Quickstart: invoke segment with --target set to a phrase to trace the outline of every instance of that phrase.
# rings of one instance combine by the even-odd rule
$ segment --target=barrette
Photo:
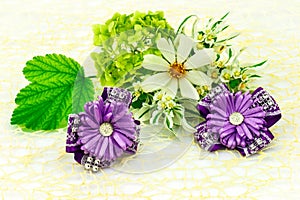
[[[267,91],[260,87],[256,89],[253,93],[248,92],[242,93],[243,92],[231,93],[225,84],[220,84],[215,87],[201,100],[197,106],[197,108],[201,116],[205,118],[205,121],[201,123],[196,127],[197,131],[194,135],[196,140],[200,146],[202,148],[209,151],[214,151],[225,148],[238,150],[242,156],[249,156],[263,149],[272,141],[274,137],[269,128],[277,122],[281,117],[281,112],[278,105],[272,96]]]
[[[139,121],[135,120],[129,111],[129,107],[131,103],[132,97],[131,93],[125,89],[105,87],[102,95],[98,97],[98,100],[86,103],[84,106],[84,112],[69,115],[66,145],[66,153],[74,153],[74,160],[83,165],[86,170],[90,170],[96,172],[103,168],[111,166],[116,159],[126,154],[135,154],[137,150],[139,142]]]

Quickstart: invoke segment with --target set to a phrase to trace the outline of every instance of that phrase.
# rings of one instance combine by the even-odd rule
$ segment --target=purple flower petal
[[[211,119],[221,121],[227,121],[226,118],[223,117],[219,115],[215,114],[208,114],[207,117],[207,119]]]
[[[114,133],[112,137],[113,137],[116,143],[124,150],[126,150],[127,146],[126,148],[126,143],[121,139],[118,133]]]
[[[135,128],[123,128],[121,129],[117,128],[115,129],[114,130],[114,131],[125,136],[130,139],[134,140],[136,137],[134,134],[131,133],[135,132]]]
[[[211,109],[213,114],[217,113],[222,116],[224,117],[228,117],[228,116],[225,111],[220,108],[212,106],[212,108]]]
[[[95,143],[96,145],[99,139],[100,135],[96,135],[96,136],[91,138],[81,147],[83,151],[84,150],[95,149],[93,148],[95,145]],[[81,141],[82,143],[82,138]]]
[[[235,103],[235,111],[237,111],[237,110],[240,106],[242,102],[244,97],[242,96],[241,92],[237,92],[239,93],[236,93],[235,98],[234,105]]]
[[[124,104],[118,104],[117,107],[116,105],[113,113],[114,117],[111,122],[113,123],[123,118],[126,114],[128,111],[127,106]]]
[[[228,139],[227,143],[227,147],[231,148],[229,149],[234,149],[236,146],[235,135],[230,135],[232,136]]]
[[[108,145],[109,141],[109,137],[104,137],[101,148],[100,147],[99,156],[102,157],[104,155],[107,150]]]
[[[246,102],[239,110],[239,112],[243,114],[247,109],[249,109],[250,106],[253,105],[253,100],[251,100],[251,96],[249,94],[250,98],[247,102],[246,100]]]
[[[103,116],[103,122],[111,122],[111,120],[113,116],[114,115],[110,112],[108,113],[107,114]]]
[[[260,107],[256,107],[245,111],[243,114],[245,116],[252,114],[259,113],[263,111],[264,110]]]
[[[241,126],[241,127],[243,130],[245,134],[249,139],[253,139],[253,137],[251,133],[245,124],[246,123],[242,123]]]
[[[94,112],[93,110],[94,114],[94,118],[97,123],[98,124],[102,123],[102,117],[100,112],[98,111],[100,111],[99,106],[98,104],[94,104],[93,106]]]
[[[88,135],[84,134],[81,132],[80,133],[80,142],[84,144],[86,143],[91,139],[99,135],[99,131],[95,130],[92,130],[91,132],[90,130]]]
[[[95,129],[99,128],[99,123],[98,125],[95,121],[88,117],[85,117],[85,121],[87,125],[88,125],[92,128]]]
[[[116,148],[116,147],[113,142],[111,138],[112,137],[108,137],[108,148],[106,152],[106,158],[107,160],[111,160],[117,157],[119,156],[117,155],[115,150]]]
[[[126,148],[129,146],[132,146],[134,142],[126,137],[122,134],[119,134],[119,136],[122,140],[123,141],[125,142],[127,147]]]
[[[244,114],[248,111],[246,111],[242,114],[247,118],[249,117],[250,119],[250,117],[263,118],[265,117],[265,112],[263,111],[250,114]],[[252,110],[251,108],[250,110]]]
[[[253,103],[253,101],[251,99],[252,96],[248,93],[250,92],[247,92],[244,94],[240,96],[243,96],[243,99],[239,106],[236,106],[236,108],[238,112],[243,112],[240,110],[245,109],[245,110],[248,109]],[[249,105],[248,106],[249,100],[251,100],[251,104]]]
[[[232,133],[236,132],[236,128],[231,128],[233,129],[230,129],[220,132],[220,137],[223,138],[224,138],[229,135],[232,135]]]
[[[260,130],[258,129],[256,129],[250,125],[247,126],[249,130],[257,136],[260,136]]]
[[[103,143],[103,141],[105,137],[103,136],[101,136],[98,141],[98,143],[95,148],[95,154],[94,154],[97,159],[101,159],[101,154],[100,153],[101,147]]]
[[[225,127],[223,126],[227,123],[224,121],[210,120],[208,120],[207,123],[207,125],[209,128],[214,126],[223,127]]]
[[[235,138],[237,145],[240,145],[242,140],[241,136],[239,134],[235,134]]]
[[[234,104],[234,99],[232,94],[225,93],[225,97],[227,104],[227,109],[225,109],[229,112],[227,113],[228,115],[236,110],[233,109],[235,109]]]
[[[238,126],[236,126],[237,133],[242,137],[246,135],[245,134],[244,131],[240,125]]]

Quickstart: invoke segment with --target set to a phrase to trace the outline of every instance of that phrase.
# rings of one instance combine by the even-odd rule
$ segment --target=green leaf
[[[220,20],[224,20],[229,14],[231,12],[227,12],[223,17],[222,16]]]
[[[84,77],[84,73],[83,68],[80,68],[79,72],[75,81],[72,98],[72,112],[74,113],[78,113],[84,111],[84,104],[94,98],[94,87],[92,82],[91,79],[87,78]]]
[[[231,40],[235,38],[241,34],[238,33],[236,34],[234,34],[234,35],[219,41],[216,42],[218,43],[223,43],[223,42]]]
[[[32,83],[24,88],[20,92],[17,96],[16,101],[19,105],[14,111],[11,120],[11,124],[25,125],[25,127],[34,130],[49,130],[58,128],[60,123],[72,110],[72,89],[70,92],[70,87],[73,88],[72,84],[67,84],[60,82],[53,82],[45,84]],[[52,93],[52,95],[48,95],[47,93]],[[36,97],[34,101],[31,100]]]
[[[239,79],[233,79],[235,80],[230,80],[229,83],[230,88],[234,89],[234,88],[238,87],[238,86],[241,82],[241,80]]]
[[[80,69],[81,65],[74,60],[63,55],[53,54],[48,54],[45,56],[37,56],[35,57],[31,60],[26,63],[26,67],[23,70],[23,75],[24,73],[26,79],[32,82],[38,82],[40,83],[45,82],[49,82],[49,80],[64,80],[68,81],[73,80],[76,78],[78,70]]]
[[[261,76],[256,74],[252,74],[254,75],[250,75],[249,78],[261,78]]]
[[[181,23],[178,28],[176,32],[176,36],[177,35],[181,32],[183,31],[181,30],[185,27],[184,26],[189,19],[193,17],[199,18],[195,15],[191,15],[187,17],[181,22]]]
[[[253,68],[261,66],[267,62],[267,60],[264,61],[250,66],[245,67],[248,68]]]
[[[83,68],[74,60],[63,55],[52,54],[44,56],[38,56],[27,62],[23,72],[25,76],[31,83],[21,90],[17,95],[15,101],[18,106],[13,112],[11,120],[11,124],[25,125],[25,127],[34,130],[52,130],[66,125],[66,116],[72,112],[72,98],[76,98],[76,104],[74,104],[74,110],[78,111],[80,106],[83,106],[83,102],[93,97],[93,87],[91,82],[88,78],[84,78]]]

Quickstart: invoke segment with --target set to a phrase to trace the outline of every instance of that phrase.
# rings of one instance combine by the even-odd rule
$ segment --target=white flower
[[[213,82],[217,83],[219,80],[219,76],[220,72],[219,74],[219,69],[215,67],[209,67],[207,71],[207,75],[213,80]]]
[[[233,68],[232,70],[232,74],[234,78],[240,78],[242,74],[241,75],[241,71],[240,68]]]
[[[220,80],[224,83],[229,82],[232,75],[232,72],[230,70],[226,69],[222,70],[220,77]]]
[[[181,96],[184,97],[198,100],[199,98],[197,91],[193,85],[210,85],[211,81],[209,77],[204,73],[198,70],[199,68],[206,65],[211,64],[212,61],[210,56],[204,51],[206,50],[195,51],[195,54],[190,57],[189,56],[194,45],[194,41],[190,38],[184,35],[180,34],[175,40],[175,44],[178,44],[176,49],[171,41],[167,41],[166,39],[162,38],[157,42],[157,47],[161,52],[164,58],[154,55],[145,55],[144,60],[142,65],[144,68],[158,72],[158,73],[151,76],[147,78],[141,83],[142,87],[145,92],[151,92],[159,89],[163,90],[172,96],[176,96],[178,88],[180,88]]]

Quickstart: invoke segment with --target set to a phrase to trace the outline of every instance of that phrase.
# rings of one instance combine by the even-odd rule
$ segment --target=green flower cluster
[[[160,55],[160,52],[156,48],[156,40],[162,37],[174,39],[175,35],[173,28],[168,23],[164,17],[164,12],[152,12],[150,11],[147,13],[136,12],[128,15],[116,13],[112,18],[108,20],[103,24],[97,24],[93,26],[94,38],[94,45],[100,47],[100,52],[94,52],[90,55],[95,62],[95,66],[98,72],[98,76],[100,79],[101,85],[116,86],[120,86],[130,82],[134,79],[139,81],[139,76],[145,72],[136,71],[141,68],[141,64],[143,60],[143,56],[147,54],[155,54]]]

